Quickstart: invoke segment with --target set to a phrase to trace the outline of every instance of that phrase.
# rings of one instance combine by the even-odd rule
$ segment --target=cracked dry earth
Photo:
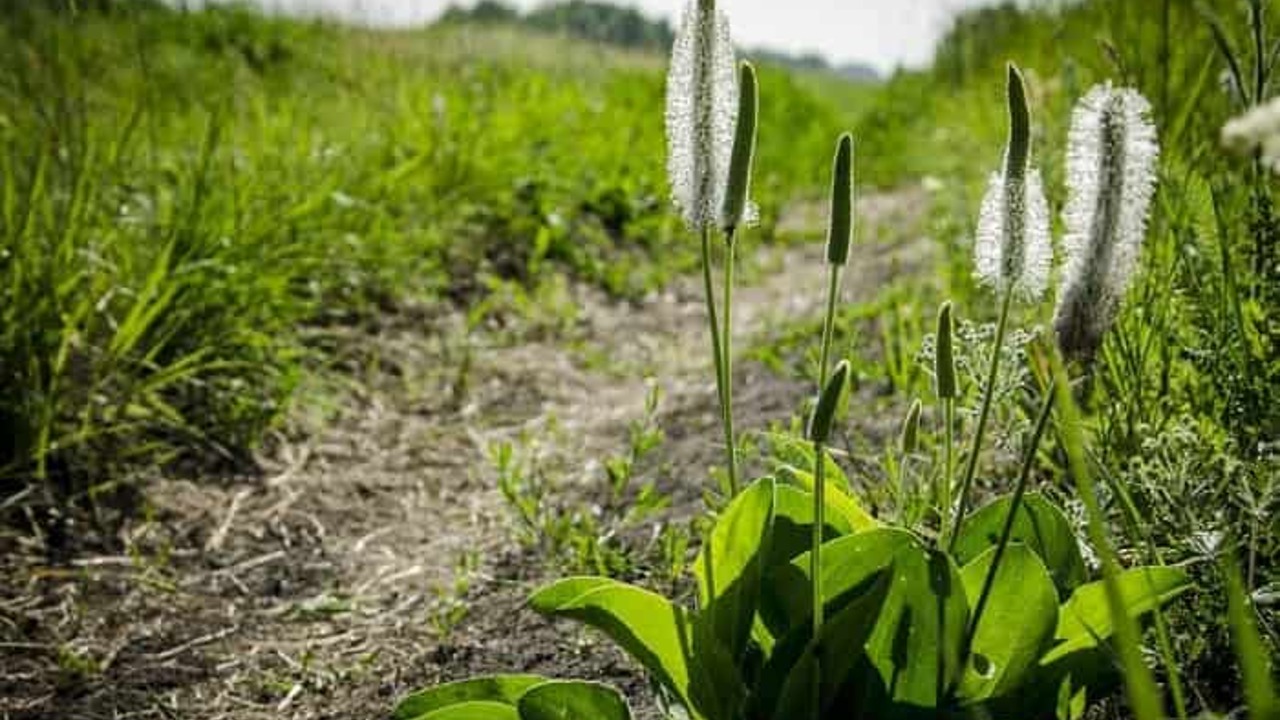
[[[641,416],[649,381],[662,388],[659,487],[673,497],[668,517],[698,514],[709,470],[721,457],[700,278],[686,278],[639,304],[616,304],[587,289],[569,290],[578,308],[572,343],[557,333],[501,341],[498,335],[462,335],[458,317],[401,318],[353,340],[364,361],[326,418],[302,439],[282,442],[261,478],[214,482],[155,477],[144,485],[149,509],[113,539],[119,554],[81,554],[51,564],[39,536],[0,534],[0,718],[92,719],[121,718],[381,718],[409,690],[482,672],[523,671],[610,681],[627,691],[639,717],[654,717],[643,682],[625,658],[587,631],[546,621],[522,606],[524,598],[548,570],[516,542],[489,451],[498,442],[536,442],[563,475],[560,490],[590,499],[606,481],[596,459],[623,448],[629,423]],[[825,284],[822,243],[817,241],[780,249],[759,249],[754,273],[735,295],[735,346],[793,318],[817,316]],[[868,301],[894,273],[919,271],[930,257],[927,239],[878,244],[879,228],[915,228],[926,197],[914,190],[868,197],[859,205],[863,244],[844,280],[845,301]],[[811,388],[752,363],[737,363],[735,407],[741,430],[787,421]],[[812,207],[789,220],[793,230],[821,226]],[[465,345],[469,371],[458,371]]]

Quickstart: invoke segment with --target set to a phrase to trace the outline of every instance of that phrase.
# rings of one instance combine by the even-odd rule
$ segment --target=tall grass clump
[[[1015,297],[1034,300],[1045,291],[1052,254],[1047,204],[1038,172],[1030,168],[1031,122],[1024,81],[1019,70],[1011,64],[1007,67],[1007,99],[1009,115],[1009,136],[1005,152],[1003,169],[992,177],[982,204],[975,243],[975,269],[982,281],[998,290],[1000,306],[985,383],[972,443],[960,481],[959,500],[954,527],[958,533],[967,512],[983,440],[995,393],[1011,307]],[[946,507],[942,511],[949,514],[952,508]]]
[[[112,478],[124,466],[161,462],[192,454],[240,463],[282,412],[297,380],[298,347],[286,339],[289,327],[305,311],[306,299],[291,292],[313,267],[313,254],[280,216],[266,222],[249,214],[255,187],[228,150],[228,118],[219,108],[188,118],[180,129],[164,126],[171,101],[160,90],[178,79],[158,73],[146,76],[151,84],[106,88],[87,71],[108,62],[104,46],[85,40],[111,33],[110,21],[91,15],[82,19],[48,16],[39,8],[16,12],[0,26],[7,48],[4,70],[0,221],[0,308],[0,422],[6,442],[0,449],[0,477],[20,487],[30,478],[62,500],[78,498]],[[135,31],[145,54],[145,34],[169,29],[154,18],[141,18]],[[177,130],[189,137],[184,148],[166,147],[162,138]],[[118,92],[128,101],[114,104]]]

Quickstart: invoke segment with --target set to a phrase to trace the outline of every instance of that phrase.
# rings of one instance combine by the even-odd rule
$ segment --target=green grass
[[[1244,591],[1263,598],[1279,583],[1275,437],[1280,436],[1280,347],[1274,302],[1279,290],[1273,181],[1246,159],[1227,154],[1219,144],[1222,123],[1243,111],[1242,101],[1225,83],[1230,69],[1206,17],[1215,16],[1251,92],[1270,98],[1276,85],[1256,68],[1250,7],[1258,7],[1273,27],[1280,10],[1272,1],[1209,3],[1093,0],[1080,3],[980,10],[961,16],[940,46],[932,70],[893,77],[859,122],[860,166],[869,182],[885,186],[931,178],[936,188],[931,231],[948,251],[940,272],[963,317],[992,318],[993,296],[977,288],[971,276],[972,233],[986,176],[998,166],[1006,125],[999,99],[1004,63],[1011,60],[1027,71],[1034,120],[1032,161],[1043,170],[1055,216],[1065,199],[1062,161],[1072,105],[1092,84],[1106,80],[1138,88],[1152,103],[1161,145],[1160,187],[1137,278],[1117,323],[1107,338],[1096,374],[1081,395],[1090,427],[1090,465],[1103,487],[1104,509],[1119,536],[1124,554],[1152,561],[1189,564],[1200,585],[1198,600],[1178,606],[1171,615],[1178,664],[1189,683],[1191,708],[1228,708],[1241,699],[1230,643],[1226,588],[1212,559],[1225,555],[1241,558]],[[1275,609],[1261,607],[1258,623],[1273,659],[1280,644]],[[1053,295],[1015,320],[1021,327],[1050,326]],[[1042,458],[1059,472],[1065,469],[1060,452]],[[1261,32],[1265,61],[1274,38],[1265,27]]]
[[[315,328],[373,325],[408,306],[460,307],[474,323],[496,313],[568,314],[538,305],[563,294],[565,279],[593,284],[619,297],[637,297],[698,266],[698,246],[669,210],[663,155],[663,58],[492,25],[377,32],[262,17],[227,7],[186,15],[140,3],[72,14],[0,2],[0,301],[0,482],[6,490],[43,492],[56,502],[84,500],[152,465],[195,459],[201,471],[246,464],[330,360]],[[1181,672],[1192,711],[1228,709],[1243,699],[1231,649],[1232,629],[1250,657],[1248,694],[1263,695],[1259,655],[1277,656],[1275,605],[1254,608],[1280,587],[1276,437],[1280,437],[1280,347],[1274,309],[1280,301],[1273,182],[1255,163],[1220,150],[1218,129],[1242,108],[1239,88],[1223,88],[1229,49],[1254,95],[1272,95],[1267,73],[1273,39],[1251,27],[1246,3],[1213,3],[1222,24],[1217,36],[1195,3],[1172,0],[1087,0],[1020,9],[1005,5],[960,16],[928,72],[900,73],[881,88],[854,87],[828,77],[762,67],[760,147],[754,193],[763,210],[763,227],[750,238],[769,240],[786,202],[823,197],[832,139],[849,125],[855,129],[860,187],[927,182],[934,189],[929,232],[943,248],[936,278],[900,279],[863,307],[842,309],[841,342],[859,338],[855,375],[893,390],[881,413],[930,392],[927,365],[913,362],[938,296],[955,300],[963,342],[981,346],[994,303],[972,280],[970,239],[986,175],[998,166],[1006,129],[1001,93],[1006,59],[1026,69],[1033,118],[1033,162],[1043,170],[1055,215],[1064,199],[1062,156],[1072,104],[1094,83],[1107,79],[1137,87],[1153,102],[1162,148],[1160,188],[1138,278],[1090,382],[1080,390],[1086,438],[1053,427],[1036,469],[1055,497],[1073,497],[1069,477],[1093,476],[1120,561],[1185,565],[1198,583],[1197,598],[1169,611],[1172,658],[1160,672]],[[525,506],[533,540],[561,539],[557,554],[576,568],[625,574],[632,559],[599,542],[610,529],[573,523],[518,461],[504,474],[510,502]],[[817,325],[798,321],[752,353],[781,369],[817,374],[803,355]],[[1013,447],[1035,409],[1013,401],[996,410],[995,441]],[[1045,375],[1034,349],[1009,361],[1010,398]],[[620,509],[638,450],[610,466]],[[1050,322],[1050,299],[1011,319],[1022,330]],[[684,537],[659,551],[675,585]],[[958,358],[981,368],[973,348],[959,347]],[[1251,0],[1275,22],[1276,3]],[[68,654],[68,673],[90,672]],[[936,448],[926,417],[922,443]]]
[[[182,15],[140,3],[102,12],[59,13],[23,5],[1,21],[0,112],[0,476],[74,497],[140,466],[191,457],[243,466],[268,429],[280,424],[325,353],[302,339],[301,327],[367,323],[408,303],[457,304],[477,313],[510,311],[552,276],[567,275],[625,297],[641,295],[696,265],[696,246],[669,211],[663,156],[663,58],[493,26],[377,32],[262,17],[235,7]],[[756,185],[767,240],[784,201],[821,190],[824,154],[830,137],[850,123],[851,91],[834,103],[785,71],[764,68],[761,88],[770,101],[761,132],[789,140],[763,149]]]

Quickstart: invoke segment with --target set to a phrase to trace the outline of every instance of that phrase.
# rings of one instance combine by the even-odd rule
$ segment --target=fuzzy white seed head
[[[1020,193],[1010,187],[1003,170],[992,174],[981,206],[975,241],[975,255],[976,273],[980,280],[1002,293],[1012,287],[1014,294],[1025,300],[1033,300],[1043,294],[1047,284],[1052,257],[1048,206],[1038,169],[1029,169]]]
[[[1259,151],[1263,161],[1272,172],[1280,174],[1280,98],[1276,98],[1226,123],[1222,130],[1222,141],[1225,147],[1235,152],[1243,154]]]
[[[667,169],[675,204],[690,228],[696,230],[715,226],[718,222],[728,181],[738,106],[738,71],[727,19],[704,0],[689,0],[674,42],[667,80],[666,111],[665,117],[668,147]]]
[[[1159,146],[1148,103],[1137,91],[1104,85],[1095,86],[1079,101],[1073,113],[1068,142],[1067,167],[1068,200],[1064,210],[1066,264],[1054,322],[1060,346],[1066,356],[1090,362],[1113,319],[1135,269],[1155,189]]]

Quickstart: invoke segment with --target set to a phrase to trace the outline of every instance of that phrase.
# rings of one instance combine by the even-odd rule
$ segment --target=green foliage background
[[[533,34],[513,27],[446,23],[423,31],[376,32],[263,17],[236,5],[187,14],[148,4],[108,3],[97,9],[20,4],[0,22],[0,134],[0,257],[0,467],[12,481],[50,476],[64,492],[78,493],[122,468],[192,454],[241,462],[287,409],[306,368],[323,362],[323,352],[302,339],[307,327],[371,322],[408,302],[476,304],[498,286],[534,289],[551,272],[568,274],[624,297],[643,294],[695,263],[696,247],[668,210],[662,120],[664,65],[661,57]],[[849,121],[839,105],[786,72],[765,68],[761,73],[769,97],[762,132],[789,140],[763,148],[755,187],[767,240],[784,199],[820,190],[829,140]]]

